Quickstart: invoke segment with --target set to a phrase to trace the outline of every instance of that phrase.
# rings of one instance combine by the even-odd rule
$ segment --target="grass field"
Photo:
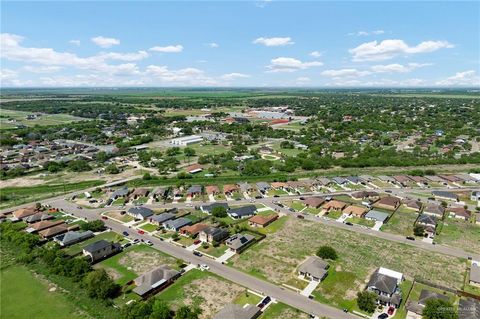
[[[382,226],[381,230],[390,233],[398,234],[406,236],[411,236],[413,233],[414,223],[418,215],[418,214],[411,210],[407,209],[401,206],[390,218],[387,223]]]
[[[77,117],[71,115],[65,114],[43,114],[36,119],[31,120],[27,120],[26,116],[33,113],[13,110],[1,109],[0,111],[0,129],[6,129],[15,128],[18,124],[22,124],[31,127],[38,125],[41,126],[54,125],[65,124],[77,121],[89,120],[90,119]],[[11,118],[15,120],[15,123],[11,123],[7,120]]]
[[[50,292],[48,283],[33,274],[23,266],[15,265],[2,269],[0,273],[0,292],[1,318],[16,319],[32,318],[39,319],[71,319],[90,318],[84,314],[74,307],[61,292]]]
[[[299,310],[282,303],[276,303],[269,306],[265,311],[259,318],[262,319],[306,319],[310,317],[307,314],[302,312]]]
[[[435,237],[435,242],[439,244],[455,247],[461,248],[467,251],[472,252],[480,252],[480,226],[476,224],[471,223],[453,218],[446,218],[439,232]]]
[[[323,301],[339,307],[344,306],[351,306],[357,292],[363,289],[365,283],[373,272],[379,267],[386,267],[403,273],[409,278],[418,277],[427,279],[432,282],[459,289],[462,285],[466,266],[465,260],[423,250],[408,245],[391,242],[382,239],[332,227],[313,222],[291,218],[287,221],[285,226],[277,232],[268,236],[261,242],[251,247],[241,254],[230,259],[230,264],[234,267],[260,278],[279,284],[288,282],[295,274],[296,269],[307,256],[313,255],[320,245],[329,245],[336,248],[340,258],[330,268],[328,277],[315,291],[321,296]]]

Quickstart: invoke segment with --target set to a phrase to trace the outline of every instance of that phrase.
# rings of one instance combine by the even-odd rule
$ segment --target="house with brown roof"
[[[379,196],[379,194],[377,192],[373,191],[359,191],[351,194],[350,196],[354,199],[360,200],[361,199],[371,199],[378,198]]]
[[[433,204],[429,204],[424,208],[423,213],[428,215],[435,216],[441,219],[443,218],[445,210],[441,205]]]
[[[215,185],[209,185],[205,187],[205,191],[207,195],[216,195],[220,193],[219,187]]]
[[[129,195],[129,199],[132,200],[136,200],[142,197],[147,197],[149,192],[150,191],[144,188],[137,188]]]
[[[403,205],[407,208],[415,211],[418,212],[421,210],[422,206],[422,202],[414,200],[405,200],[403,203]]]
[[[185,170],[187,173],[194,174],[202,171],[203,169],[201,165],[197,163],[192,165],[191,165],[185,168]]]
[[[273,189],[283,189],[281,190],[288,188],[287,183],[283,182],[273,182],[270,184]]]
[[[239,188],[238,185],[234,184],[226,184],[223,186],[223,190],[224,194],[229,195],[233,193],[234,192],[238,191]]]
[[[362,217],[364,216],[367,211],[368,210],[364,207],[357,206],[351,205],[352,206],[347,206],[343,211],[343,213],[349,215],[361,218]]]
[[[203,230],[208,227],[209,227],[209,225],[200,223],[196,223],[198,224],[183,226],[185,227],[180,228],[180,231],[179,231],[181,235],[190,236],[194,237],[195,236],[201,232]]]
[[[440,177],[449,182],[453,183],[457,182],[461,182],[461,179],[457,177],[454,175],[439,175]]]
[[[456,218],[460,219],[467,220],[469,219],[471,215],[471,211],[462,207],[450,207],[446,209],[446,210],[450,218]]]
[[[13,213],[13,216],[18,219],[22,219],[35,214],[37,211],[35,207],[29,207],[25,208],[21,208],[17,210]]]
[[[279,218],[278,214],[274,214],[268,216],[256,215],[252,217],[248,220],[250,226],[252,227],[256,227],[263,228],[267,226]]]
[[[64,223],[64,220],[57,220],[53,221],[45,220],[46,221],[41,221],[33,224],[29,226],[30,227],[26,229],[27,232],[32,233],[40,232],[41,231],[52,227],[57,226]]]
[[[401,202],[399,198],[391,196],[386,196],[375,202],[373,206],[375,207],[384,209],[389,210],[395,210],[400,206]]]
[[[334,210],[335,211],[340,211],[344,209],[347,205],[346,203],[341,201],[336,200],[332,200],[327,202],[321,208],[329,212],[330,211]]]
[[[316,208],[320,207],[324,202],[325,204],[325,199],[321,197],[309,197],[304,199],[303,203],[307,206],[312,208]]]
[[[47,239],[53,238],[53,237],[67,232],[71,230],[74,230],[79,229],[79,225],[73,225],[70,227],[66,224],[62,224],[55,226],[39,231],[40,238]]]
[[[409,177],[405,175],[396,175],[392,177],[395,179],[396,183],[397,182],[403,186],[405,186],[411,181]]]

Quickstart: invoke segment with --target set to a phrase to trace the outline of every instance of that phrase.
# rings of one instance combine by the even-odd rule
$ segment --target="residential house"
[[[287,184],[287,188],[285,188],[289,191],[296,191],[299,189],[303,188],[307,188],[309,186],[303,181],[288,181]]]
[[[233,193],[239,190],[238,186],[235,184],[226,184],[223,186],[223,190],[224,194],[229,196]]]
[[[257,189],[263,194],[265,194],[269,189],[270,191],[271,187],[268,183],[264,182],[257,182],[256,185]]]
[[[154,215],[153,211],[150,209],[146,207],[140,206],[135,206],[137,207],[132,207],[128,209],[127,214],[133,217],[138,220],[146,220],[150,217]]]
[[[156,293],[171,284],[177,278],[182,274],[179,271],[172,269],[167,265],[162,265],[138,277],[134,281],[136,286],[133,290],[138,296],[144,297]]]
[[[465,220],[465,221],[469,219],[471,215],[471,211],[462,207],[450,207],[446,209],[447,212],[449,217],[454,218],[461,219]]]
[[[168,197],[169,189],[164,187],[159,187],[155,189],[151,194],[154,199],[158,200],[162,199],[166,199]]]
[[[256,213],[257,209],[255,205],[247,205],[245,206],[238,207],[234,208],[231,208],[228,212],[228,214],[231,218],[236,219],[244,218],[254,216]]]
[[[237,253],[239,253],[252,243],[255,242],[255,238],[253,235],[247,234],[235,234],[227,239],[225,242],[226,246]]]
[[[286,187],[288,187],[286,182],[273,182],[270,184],[273,189],[280,190],[284,190],[288,188]]]
[[[114,191],[110,196],[110,200],[113,201],[120,198],[124,198],[128,196],[129,192],[129,191],[127,187],[123,187]]]
[[[351,196],[352,198],[357,200],[364,199],[369,199],[371,200],[376,199],[380,196],[379,195],[377,192],[373,191],[359,191],[351,194]]]
[[[377,303],[387,306],[392,306],[396,308],[400,306],[402,298],[401,294],[401,290],[399,286],[403,278],[403,274],[398,272],[381,267],[372,275],[367,285],[367,290],[373,292],[377,295]]]
[[[426,185],[428,184],[428,180],[425,177],[421,176],[415,176],[409,175],[408,177],[416,183],[420,185]]]
[[[344,185],[348,183],[348,180],[342,177],[334,177],[333,176],[332,181],[339,185]]]
[[[183,227],[191,224],[192,222],[191,220],[186,218],[180,217],[180,218],[172,220],[169,220],[162,223],[163,227],[168,230],[173,231],[178,231]]]
[[[472,298],[468,298],[464,299],[462,298],[459,303],[458,310],[458,319],[476,319],[480,318],[480,300],[477,300]]]
[[[205,189],[207,195],[218,195],[220,192],[219,187],[215,185],[208,185],[210,186],[206,186]]]
[[[422,206],[422,202],[416,200],[410,199],[412,200],[405,200],[403,203],[403,205],[407,208],[415,211],[418,212],[421,210]]]
[[[449,182],[454,183],[461,182],[462,180],[454,175],[440,175],[438,176]]]
[[[397,181],[395,179],[389,176],[383,175],[381,175],[377,177],[380,181],[389,183],[393,184]]]
[[[365,219],[369,220],[373,220],[373,221],[385,223],[388,219],[390,215],[389,214],[385,212],[381,212],[373,209],[374,210],[371,210],[367,213],[365,215]]]
[[[202,194],[202,186],[200,185],[191,185],[187,190],[187,196],[193,197]]]
[[[198,224],[183,226],[180,230],[180,234],[187,236],[195,237],[196,236],[200,233],[199,232],[208,227],[209,227],[209,225],[200,223],[196,223]]]
[[[67,232],[71,230],[79,229],[79,225],[73,225],[70,227],[66,224],[59,224],[61,225],[54,226],[43,230],[38,232],[41,238],[44,239],[49,239],[53,237]]]
[[[326,277],[328,272],[329,264],[322,259],[316,256],[310,256],[307,260],[302,263],[298,268],[298,273],[299,275],[314,281],[322,281]]]
[[[432,195],[436,198],[447,200],[458,201],[458,195],[457,195],[454,193],[446,191],[432,191]]]
[[[427,302],[427,301],[432,300],[438,299],[446,301],[450,301],[449,300],[448,296],[437,293],[430,290],[424,289],[422,289],[422,290],[419,297],[418,303],[420,306],[425,307]]]
[[[13,214],[14,217],[20,220],[35,214],[38,212],[36,208],[34,207],[29,207],[25,208],[21,208],[15,211]]]
[[[185,171],[188,173],[193,174],[201,172],[203,169],[201,165],[197,163],[192,165],[191,165],[185,168]]]
[[[251,305],[249,304],[245,306],[240,305],[231,303],[226,304],[212,319],[254,319],[258,317],[262,314],[260,308],[255,305]]]
[[[319,208],[324,202],[325,204],[325,199],[321,197],[308,197],[304,199],[303,202],[307,207],[314,208]]]
[[[374,204],[375,207],[384,209],[389,210],[395,210],[400,206],[401,202],[399,198],[391,196],[387,196],[380,199],[376,202]]]
[[[433,204],[432,203],[426,205],[423,211],[423,215],[424,214],[435,216],[441,219],[443,218],[445,210],[441,205]]]
[[[64,223],[64,220],[58,220],[52,221],[46,220],[44,221],[40,221],[29,226],[26,230],[26,232],[31,233],[35,233]]]
[[[25,218],[24,217],[24,221],[30,224],[45,220],[50,220],[56,218],[52,215],[43,213],[36,213],[34,214],[29,216]]]
[[[253,227],[257,227],[262,228],[266,227],[273,222],[279,218],[278,214],[273,214],[268,216],[258,215],[251,217],[248,221],[250,226]]]
[[[229,236],[229,232],[225,229],[210,226],[203,229],[199,232],[199,239],[204,242],[210,243],[215,242],[220,242]]]
[[[480,265],[475,263],[474,262],[471,266],[469,276],[469,284],[473,285],[474,286],[480,287]]]
[[[255,187],[247,183],[238,183],[237,185],[241,192],[244,193],[250,193],[255,191]],[[225,191],[225,185],[224,187],[224,193]]]
[[[346,203],[341,201],[335,200],[331,200],[327,202],[322,206],[322,209],[328,211],[326,212],[335,211],[340,211],[344,209],[347,205]]]
[[[398,183],[404,187],[406,187],[411,180],[407,175],[396,175],[392,177],[395,179],[394,180]]]
[[[228,204],[226,203],[211,203],[213,204],[206,205],[202,205],[200,208],[202,212],[209,214],[211,214],[214,208],[217,207],[222,207],[226,209],[224,210],[229,210],[230,208]]]
[[[83,255],[89,257],[91,262],[95,262],[114,254],[121,251],[121,245],[118,243],[111,242],[104,240],[100,240],[90,244],[83,248]]]
[[[171,213],[165,212],[160,214],[151,216],[148,219],[150,223],[155,224],[160,226],[161,225],[165,222],[169,220],[173,219],[177,216],[176,215],[175,213]]]
[[[352,206],[347,206],[343,211],[344,214],[353,216],[358,217],[360,218],[364,216],[367,210],[367,208],[358,206],[350,205]]]
[[[68,232],[58,235],[53,238],[53,240],[63,247],[66,247],[82,241],[93,237],[94,235],[92,231],[68,231]]]
[[[143,197],[147,197],[150,191],[144,188],[136,188],[129,196],[129,200],[136,200]]]
[[[362,183],[362,179],[357,176],[348,176],[344,178],[346,179],[346,180],[352,184],[357,185],[361,184]]]
[[[416,222],[416,224],[424,226],[425,231],[431,239],[435,234],[435,227],[436,229],[437,220],[435,216],[426,214],[421,214],[418,218]]]
[[[428,180],[428,181],[437,183],[446,184],[446,180],[438,176],[434,175],[428,175],[424,177]]]

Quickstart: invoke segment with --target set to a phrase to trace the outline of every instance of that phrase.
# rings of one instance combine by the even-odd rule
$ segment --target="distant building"
[[[170,142],[171,145],[186,146],[191,144],[198,143],[203,141],[203,137],[196,135],[192,135],[190,136],[186,136],[172,139]]]

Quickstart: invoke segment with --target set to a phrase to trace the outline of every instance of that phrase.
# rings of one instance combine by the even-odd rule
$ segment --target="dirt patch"
[[[97,264],[92,267],[95,269],[104,269],[111,278],[115,281],[119,280],[122,276],[118,271],[112,268],[104,266],[100,264]]]
[[[306,314],[299,311],[295,309],[289,308],[285,308],[278,314],[277,318],[288,319],[306,319],[310,317]]]
[[[119,260],[119,264],[123,266],[137,274],[142,274],[158,266],[165,264],[170,265],[174,265],[176,261],[175,258],[162,255],[157,252],[153,251],[145,250],[147,251],[129,251]]]
[[[223,308],[225,304],[232,302],[239,294],[245,290],[245,289],[239,286],[214,277],[209,277],[195,280],[184,286],[184,290],[186,298],[184,299],[184,303],[188,305],[197,305],[202,309],[202,313],[199,318],[202,319],[212,318],[214,314],[215,314]]]

